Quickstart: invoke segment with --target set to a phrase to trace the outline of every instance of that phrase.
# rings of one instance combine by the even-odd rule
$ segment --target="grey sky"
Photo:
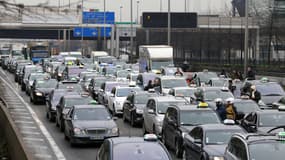
[[[231,7],[231,0],[186,0],[187,4],[187,11],[193,12],[197,12],[200,14],[218,14],[222,15],[226,14],[230,11]],[[137,17],[137,1],[139,1],[139,16],[142,12],[151,11],[155,11],[160,12],[160,2],[162,1],[162,6],[163,10],[161,11],[167,12],[167,5],[168,1],[166,0],[133,0],[133,9],[134,21]],[[116,11],[116,20],[119,21],[119,14],[120,6],[122,6],[122,21],[130,21],[130,0],[106,0],[106,5],[107,11]],[[84,0],[84,9],[87,10],[94,8],[101,10],[103,10],[103,0]],[[185,0],[171,0],[171,10],[177,12],[184,12],[185,4]],[[59,2],[61,6],[64,5],[68,5],[69,1],[72,3],[76,3],[80,4],[82,2],[79,0],[49,0],[49,4],[53,6],[58,6]],[[14,0],[18,3],[23,3],[27,5],[33,5],[46,2],[47,0]],[[74,8],[77,5],[73,5]]]

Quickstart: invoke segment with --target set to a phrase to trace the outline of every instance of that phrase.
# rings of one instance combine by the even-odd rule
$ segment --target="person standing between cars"
[[[229,98],[225,100],[227,101],[225,102],[227,102],[225,110],[226,110],[226,119],[236,120],[237,114],[236,108],[234,106],[234,100],[233,98]]]
[[[183,74],[178,66],[177,69],[175,73],[174,72],[174,76],[183,76]]]
[[[216,106],[216,111],[219,115],[222,121],[224,121],[226,118],[226,112],[225,108],[223,104],[223,102],[221,98],[217,98],[216,100],[215,98]]]
[[[153,88],[152,80],[149,80],[147,86],[143,89],[146,91],[150,90],[149,89]]]
[[[223,68],[220,74],[220,76],[224,76],[222,77],[227,78],[227,74],[225,70]]]
[[[255,73],[250,66],[249,68],[248,66],[247,71],[246,79],[247,78],[249,80],[255,80]]]
[[[255,85],[252,85],[250,88],[250,99],[254,100],[257,104],[260,100],[261,98],[261,95],[259,91],[258,92]]]

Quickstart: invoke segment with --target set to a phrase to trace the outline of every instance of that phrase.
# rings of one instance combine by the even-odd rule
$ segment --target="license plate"
[[[105,139],[101,136],[93,136],[89,138],[92,140],[100,140]]]

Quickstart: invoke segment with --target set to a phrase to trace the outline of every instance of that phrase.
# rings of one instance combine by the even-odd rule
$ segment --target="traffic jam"
[[[27,95],[31,104],[36,105],[45,104],[45,116],[50,121],[50,125],[56,125],[70,145],[75,148],[93,143],[100,144],[96,159],[100,160],[125,159],[136,160],[140,159],[155,160],[183,159],[188,160],[265,160],[273,159],[280,160],[285,158],[285,92],[281,85],[264,77],[258,80],[253,74],[249,74],[243,79],[223,73],[212,72],[206,69],[196,72],[180,67],[174,66],[173,57],[173,48],[169,46],[151,45],[140,47],[138,63],[131,64],[101,51],[93,51],[89,58],[85,57],[79,52],[61,52],[57,55],[53,55],[49,57],[30,57],[30,61],[20,54],[1,58],[1,68],[13,76],[14,80],[20,87],[21,91]],[[142,136],[130,137],[120,136],[120,128],[116,123],[119,118],[132,127],[141,128]]]

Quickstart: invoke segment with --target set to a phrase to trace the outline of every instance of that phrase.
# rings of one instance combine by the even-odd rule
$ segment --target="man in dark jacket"
[[[258,92],[255,85],[252,85],[251,88],[250,95],[250,99],[254,100],[257,104],[261,99],[261,95],[259,91]]]
[[[219,115],[222,121],[224,121],[226,118],[226,112],[225,108],[223,104],[223,102],[221,98],[217,98],[216,100],[215,98],[216,106],[216,111]]]
[[[255,80],[255,74],[251,67],[248,67],[247,69],[247,73],[246,78],[249,80]]]

